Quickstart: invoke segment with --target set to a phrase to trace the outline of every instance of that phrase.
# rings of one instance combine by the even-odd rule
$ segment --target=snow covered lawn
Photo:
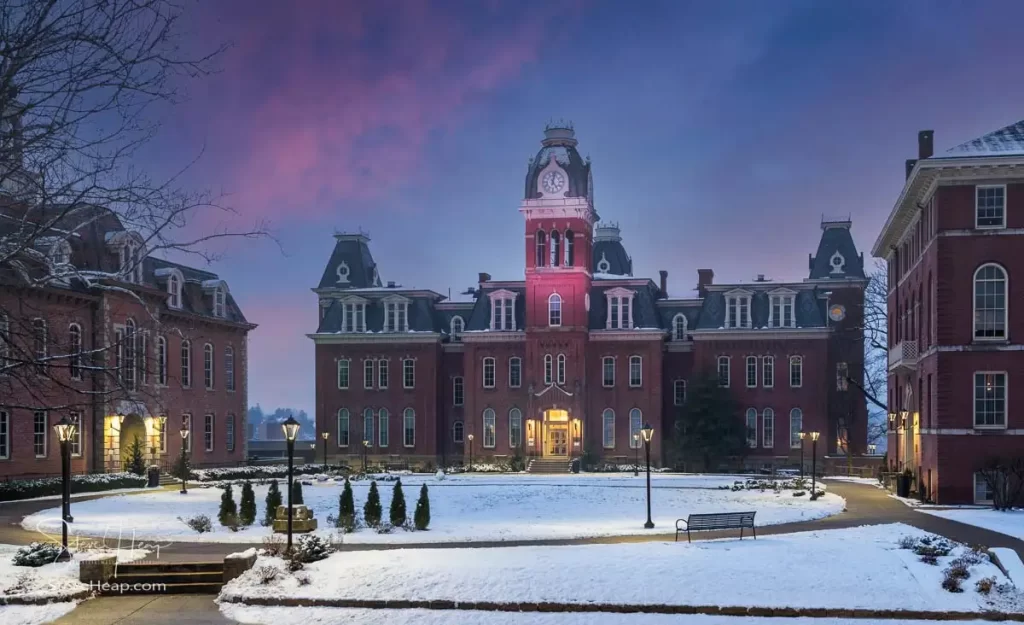
[[[462,475],[439,480],[427,475],[402,475],[407,508],[411,517],[421,484],[427,483],[430,492],[431,522],[429,531],[380,534],[366,528],[344,536],[345,543],[406,543],[570,538],[651,533],[643,528],[646,512],[645,476],[614,474],[554,476],[505,475]],[[186,496],[171,490],[81,502],[73,505],[73,533],[79,536],[134,535],[136,540],[259,543],[271,530],[258,524],[235,533],[216,523],[221,488],[193,488]],[[812,503],[807,496],[794,497],[791,491],[773,492],[720,490],[740,478],[734,476],[652,475],[652,512],[657,531],[673,532],[675,519],[702,512],[756,511],[758,526],[816,519],[836,514],[845,508],[845,499],[830,493]],[[322,536],[332,534],[326,516],[337,514],[341,483],[330,481],[303,486],[305,504],[314,510]],[[213,532],[198,534],[177,519],[204,513],[213,521]],[[59,518],[59,510],[55,508],[26,517],[22,525],[31,530],[44,520]],[[370,483],[366,481],[355,481],[353,487],[357,510],[362,510]],[[378,482],[386,519],[394,483]],[[267,485],[256,485],[257,519],[263,518]],[[233,488],[236,502],[240,501],[240,487]]]
[[[303,585],[296,576],[283,571],[268,583],[261,583],[262,568],[285,566],[279,558],[261,557],[252,570],[223,587],[221,598],[285,597],[378,600],[437,600],[491,602],[531,602],[692,605],[978,611],[985,607],[985,599],[973,589],[975,580],[990,576],[1005,584],[1006,578],[990,561],[974,566],[961,594],[954,594],[941,589],[942,570],[962,548],[939,560],[938,567],[922,563],[911,551],[898,549],[897,540],[906,535],[923,536],[927,533],[899,523],[846,529],[767,536],[757,539],[668,543],[656,542],[570,546],[518,547],[437,550],[416,549],[338,553],[322,561],[306,565],[298,575],[307,577],[311,583]]]
[[[1019,509],[1011,511],[997,511],[991,508],[938,510],[918,508],[919,512],[936,516],[979,527],[1004,534],[1019,539],[1024,539],[1024,510]]]

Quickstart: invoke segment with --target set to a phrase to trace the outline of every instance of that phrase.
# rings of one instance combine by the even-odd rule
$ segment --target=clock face
[[[834,305],[830,307],[829,313],[829,317],[834,321],[840,321],[845,318],[845,307],[841,305]]]
[[[562,189],[565,183],[565,179],[562,173],[558,171],[549,171],[543,176],[542,183],[544,191],[551,194],[556,193]]]

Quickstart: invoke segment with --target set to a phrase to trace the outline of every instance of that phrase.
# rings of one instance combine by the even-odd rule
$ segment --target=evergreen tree
[[[670,444],[679,465],[679,459],[701,459],[705,471],[715,471],[723,459],[745,455],[748,451],[746,426],[729,388],[720,386],[717,377],[704,375],[695,380],[688,388],[686,404],[679,411]]]
[[[190,465],[188,457],[185,452],[184,446],[183,445],[173,469],[173,475],[179,479],[186,479],[190,477]]]
[[[343,522],[350,522],[354,520],[355,516],[354,498],[350,482],[346,477],[341,495],[339,499],[339,520]]]
[[[146,471],[144,455],[144,450],[143,443],[140,437],[136,435],[129,444],[123,459],[124,465],[127,471],[137,475],[144,475]]]
[[[254,491],[249,481],[245,481],[242,488],[239,516],[239,524],[243,526],[249,526],[254,523],[256,516],[256,505]]]
[[[376,482],[372,480],[367,500],[364,506],[364,521],[368,527],[379,527],[382,515],[382,508]]]
[[[279,489],[277,480],[272,480],[265,500],[266,506],[265,514],[263,526],[271,526],[276,516],[277,508],[282,505],[282,495]]]
[[[430,520],[430,506],[427,485],[424,483],[421,487],[419,498],[417,502],[414,514],[414,523],[417,530],[427,530]]]
[[[391,524],[396,527],[404,525],[407,521],[406,506],[400,478],[395,484],[389,511],[389,515]]]
[[[304,504],[303,498],[302,485],[300,481],[294,481],[292,487],[292,494],[291,505],[295,506]]]
[[[218,519],[221,525],[226,526],[238,525],[238,512],[236,504],[233,498],[233,491],[232,487],[229,483],[225,488],[221,498],[220,507],[218,514]]]

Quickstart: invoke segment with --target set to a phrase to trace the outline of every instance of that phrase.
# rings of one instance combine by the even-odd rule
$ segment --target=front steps
[[[531,460],[527,469],[527,473],[536,474],[562,474],[569,473],[570,469],[571,460],[567,458],[558,458],[538,459],[540,458]]]
[[[219,561],[209,562],[177,563],[146,562],[142,561],[117,565],[115,572],[107,584],[94,589],[100,595],[181,594],[218,594],[224,582],[224,563]]]

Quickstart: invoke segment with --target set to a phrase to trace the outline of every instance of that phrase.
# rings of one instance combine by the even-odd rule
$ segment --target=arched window
[[[630,447],[635,449],[641,447],[643,443],[641,434],[642,424],[642,412],[637,408],[631,409],[629,414],[630,420],[629,424],[630,428],[630,437],[629,441]]]
[[[801,440],[799,436],[803,429],[802,414],[802,410],[798,408],[793,408],[790,413],[790,438],[791,448],[795,448],[799,449],[801,446]]]
[[[559,354],[557,357],[557,381],[559,385],[565,385],[566,381],[566,356],[563,354]]]
[[[554,293],[549,296],[548,302],[549,322],[549,326],[561,326],[562,322],[562,300],[559,294]]]
[[[415,446],[415,411],[411,408],[406,408],[403,413],[403,445],[408,448]]]
[[[672,323],[672,329],[673,333],[672,338],[675,341],[682,341],[687,340],[687,327],[688,321],[685,315],[679,313],[674,316]]]
[[[566,230],[565,235],[565,258],[564,265],[569,267],[574,266],[574,234],[572,230]]]
[[[452,426],[452,434],[453,442],[458,443],[464,443],[464,425],[462,421],[455,421]]]
[[[517,408],[512,408],[509,413],[509,442],[510,448],[515,449],[521,446],[522,440],[522,412]]]
[[[171,308],[177,309],[181,308],[181,282],[179,278],[175,273],[171,273],[168,278],[167,286],[168,292],[168,306]]]
[[[495,413],[493,409],[488,408],[483,411],[483,447],[488,448],[494,448],[496,443],[496,436]]]
[[[547,262],[547,234],[542,230],[538,230],[535,237],[536,241],[536,252],[535,267],[541,267],[546,266]]]
[[[378,421],[378,443],[379,447],[384,448],[388,447],[389,443],[389,412],[386,408],[382,408],[379,410]]]
[[[544,357],[544,383],[550,386],[553,382],[553,359],[551,354],[546,354]]]
[[[550,259],[550,266],[556,267],[560,264],[561,256],[560,236],[558,230],[553,230],[550,235],[551,250]]]
[[[213,298],[214,296],[214,316],[221,318],[226,317],[226,289],[222,286],[218,286],[214,291]]]
[[[228,345],[225,349],[225,386],[227,391],[235,391],[234,353],[232,347]]]
[[[341,408],[338,412],[337,431],[337,436],[336,438],[338,447],[348,447],[350,443],[350,415],[349,410],[345,408]]]
[[[762,422],[762,444],[764,448],[768,448],[770,449],[774,447],[774,411],[770,408],[765,408],[763,411]]]
[[[748,408],[746,412],[746,435],[748,447],[752,448],[756,448],[757,444],[757,410],[753,408]]]
[[[1007,335],[1007,307],[1008,303],[1007,292],[1008,283],[1005,270],[997,264],[984,264],[974,272],[974,339],[991,339],[1004,340]]]
[[[212,390],[214,387],[214,353],[213,346],[206,342],[203,349],[204,375],[204,385],[207,390]]]
[[[457,315],[452,317],[450,324],[451,341],[456,342],[461,342],[461,335],[464,330],[464,321],[462,317]]]
[[[603,444],[604,449],[614,449],[615,445],[615,414],[613,410],[609,408],[603,411],[602,416],[603,436],[602,434]]]
[[[81,327],[76,323],[72,323],[69,327],[69,367],[70,375],[73,380],[82,380],[82,334]]]
[[[374,439],[374,421],[373,410],[370,408],[365,408],[363,414],[363,442],[365,447],[372,447]]]
[[[189,340],[182,340],[180,348],[181,364],[181,383],[182,387],[187,388],[191,386],[192,377],[191,374],[191,345]]]

